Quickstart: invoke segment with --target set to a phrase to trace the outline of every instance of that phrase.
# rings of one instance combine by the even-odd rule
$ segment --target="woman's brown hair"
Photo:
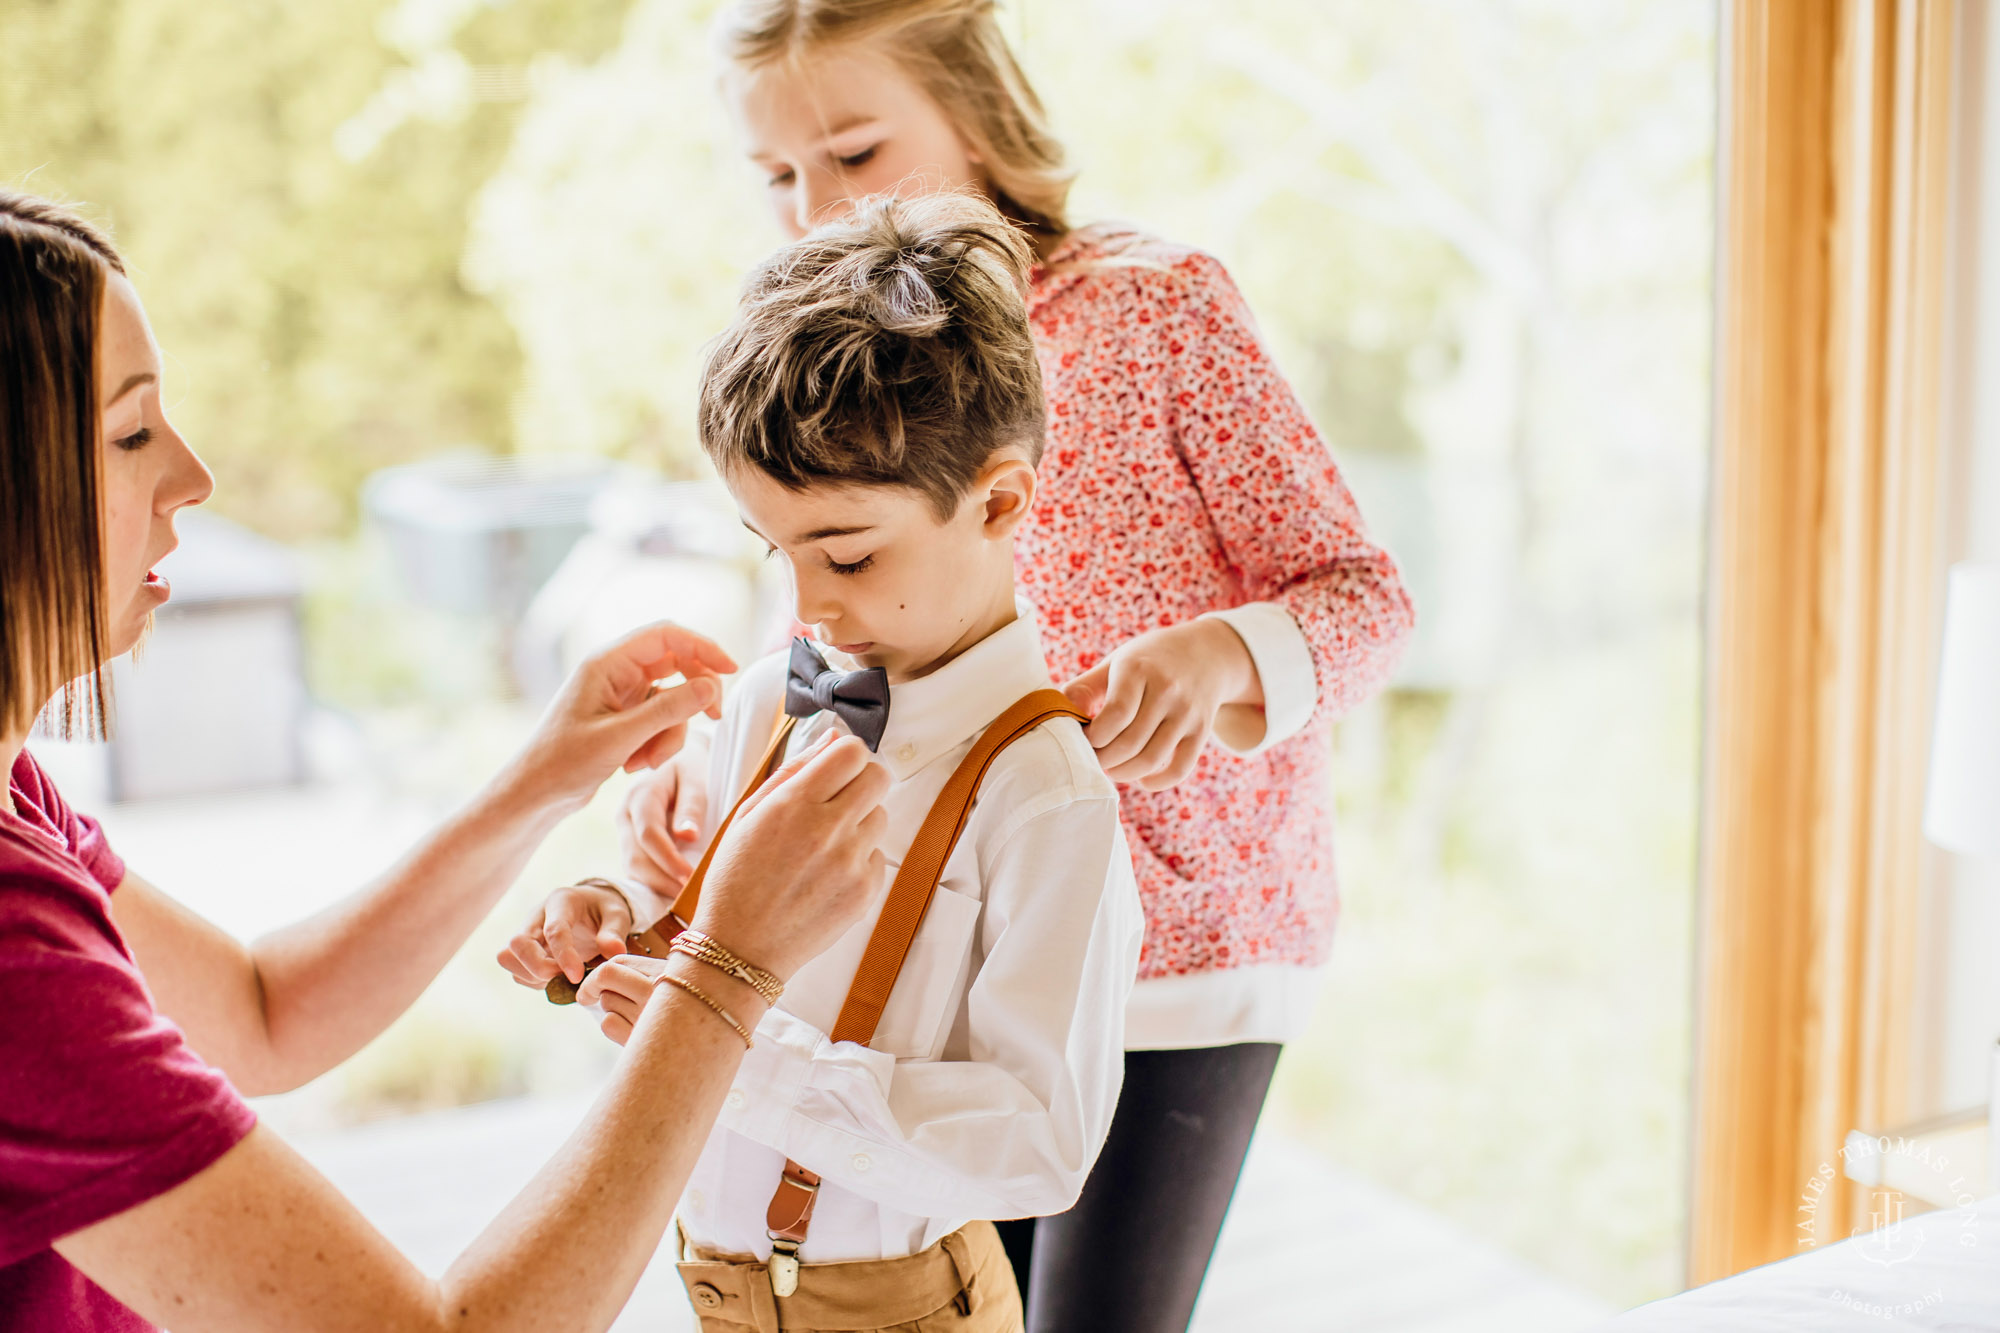
[[[55,690],[63,688],[64,699],[54,723],[63,736],[105,734],[107,689],[101,671],[107,634],[103,596],[99,479],[98,338],[101,306],[108,273],[125,271],[119,255],[105,236],[68,209],[34,196],[0,189],[0,732],[26,731]]]
[[[842,44],[864,44],[887,55],[935,100],[989,172],[1000,210],[1015,222],[1048,238],[1059,238],[1069,231],[1065,202],[1075,174],[1038,98],[996,23],[994,0],[736,0],[721,15],[716,34],[725,57],[750,69]]]

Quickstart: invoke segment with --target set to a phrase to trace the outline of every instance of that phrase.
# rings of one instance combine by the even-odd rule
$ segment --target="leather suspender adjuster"
[[[799,1267],[797,1252],[807,1236],[821,1177],[788,1158],[777,1189],[767,1209],[767,1234],[773,1248],[768,1270],[774,1297],[788,1297],[797,1290]]]

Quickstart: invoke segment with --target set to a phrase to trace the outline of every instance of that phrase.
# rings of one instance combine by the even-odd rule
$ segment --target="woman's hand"
[[[693,853],[707,814],[708,741],[697,739],[652,772],[637,777],[617,810],[616,823],[626,874],[665,900],[675,899],[693,872]]]
[[[1063,688],[1072,702],[1094,718],[1085,731],[1108,777],[1152,792],[1174,787],[1190,774],[1211,733],[1220,727],[1231,744],[1252,745],[1262,734],[1262,690],[1256,667],[1243,641],[1226,622],[1209,618],[1151,631],[1127,642]]]
[[[718,717],[721,691],[718,673],[734,672],[736,665],[717,645],[674,624],[661,622],[637,631],[584,661],[570,677],[503,778],[532,806],[566,814],[582,807],[613,770],[656,767],[678,752],[685,740],[687,722],[699,711]],[[678,673],[686,683],[662,690],[654,682]]]
[[[784,980],[848,931],[882,884],[886,864],[880,847],[887,828],[881,801],[891,781],[857,738],[828,733],[808,751],[786,764],[746,800],[717,849],[706,876],[694,926],[746,960]],[[640,956],[620,955],[600,966],[578,989],[578,1003],[602,1007],[604,1033],[621,1044],[630,1035],[664,962]],[[703,969],[699,983],[718,998],[740,985],[714,969]],[[736,1015],[748,1025],[756,1010]]]

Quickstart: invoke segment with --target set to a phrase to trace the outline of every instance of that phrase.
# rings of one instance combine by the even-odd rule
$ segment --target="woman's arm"
[[[210,1167],[171,1191],[56,1243],[62,1256],[145,1318],[181,1333],[242,1329],[381,1330],[482,1329],[534,1331],[607,1327],[623,1305],[658,1243],[744,1049],[736,1034],[678,987],[660,986],[613,1080],[586,1123],[439,1281],[424,1277],[332,1185],[273,1132],[260,1127]],[[755,993],[702,976],[695,981],[740,1015],[757,1013]]]
[[[744,1052],[737,1034],[690,995],[665,984],[651,993],[608,1089],[562,1150],[438,1282],[424,1277],[276,1135],[260,1128],[185,1184],[56,1242],[62,1256],[142,1315],[182,1333],[275,1328],[313,1333],[440,1329],[491,1330],[603,1329],[623,1305],[654,1249]],[[777,975],[788,976],[852,925],[882,874],[880,800],[889,783],[851,738],[795,760],[742,814],[706,890],[698,925]],[[751,987],[678,955],[669,965],[747,1023],[763,1008]]]
[[[1114,796],[1023,809],[1012,833],[1002,832],[982,862],[981,961],[955,1015],[959,1027],[941,1060],[905,1060],[854,1042],[839,1042],[782,1008],[767,1015],[737,1081],[748,1098],[721,1112],[720,1125],[780,1151],[855,1194],[929,1216],[1008,1217],[1057,1213],[1074,1203],[1108,1133],[1122,1080],[1125,1007],[1136,971],[1143,924]],[[578,996],[603,1002],[611,1036],[620,1011],[644,993],[656,961],[626,955],[598,969]]]
[[[656,764],[678,749],[690,717],[716,706],[721,691],[711,673],[735,668],[726,655],[703,639],[671,625],[657,625],[630,636],[579,667],[516,759],[473,800],[375,883],[324,911],[245,946],[133,875],[112,897],[114,915],[162,1011],[183,1027],[193,1047],[251,1095],[294,1088],[348,1058],[408,1008],[489,911],[554,824],[584,804],[612,770]],[[684,685],[655,691],[653,681],[678,673],[690,678]]]

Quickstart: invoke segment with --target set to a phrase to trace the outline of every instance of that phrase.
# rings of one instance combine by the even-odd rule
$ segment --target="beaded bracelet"
[[[750,986],[770,1005],[775,1005],[784,992],[783,984],[771,973],[747,962],[711,937],[691,927],[682,930],[673,939],[669,951],[683,954],[726,973]]]
[[[753,1047],[753,1039],[749,1030],[717,1002],[694,984],[672,974],[662,973],[655,980],[655,984],[664,983],[673,985],[687,992],[718,1015],[734,1030],[744,1043],[747,1050]]]

